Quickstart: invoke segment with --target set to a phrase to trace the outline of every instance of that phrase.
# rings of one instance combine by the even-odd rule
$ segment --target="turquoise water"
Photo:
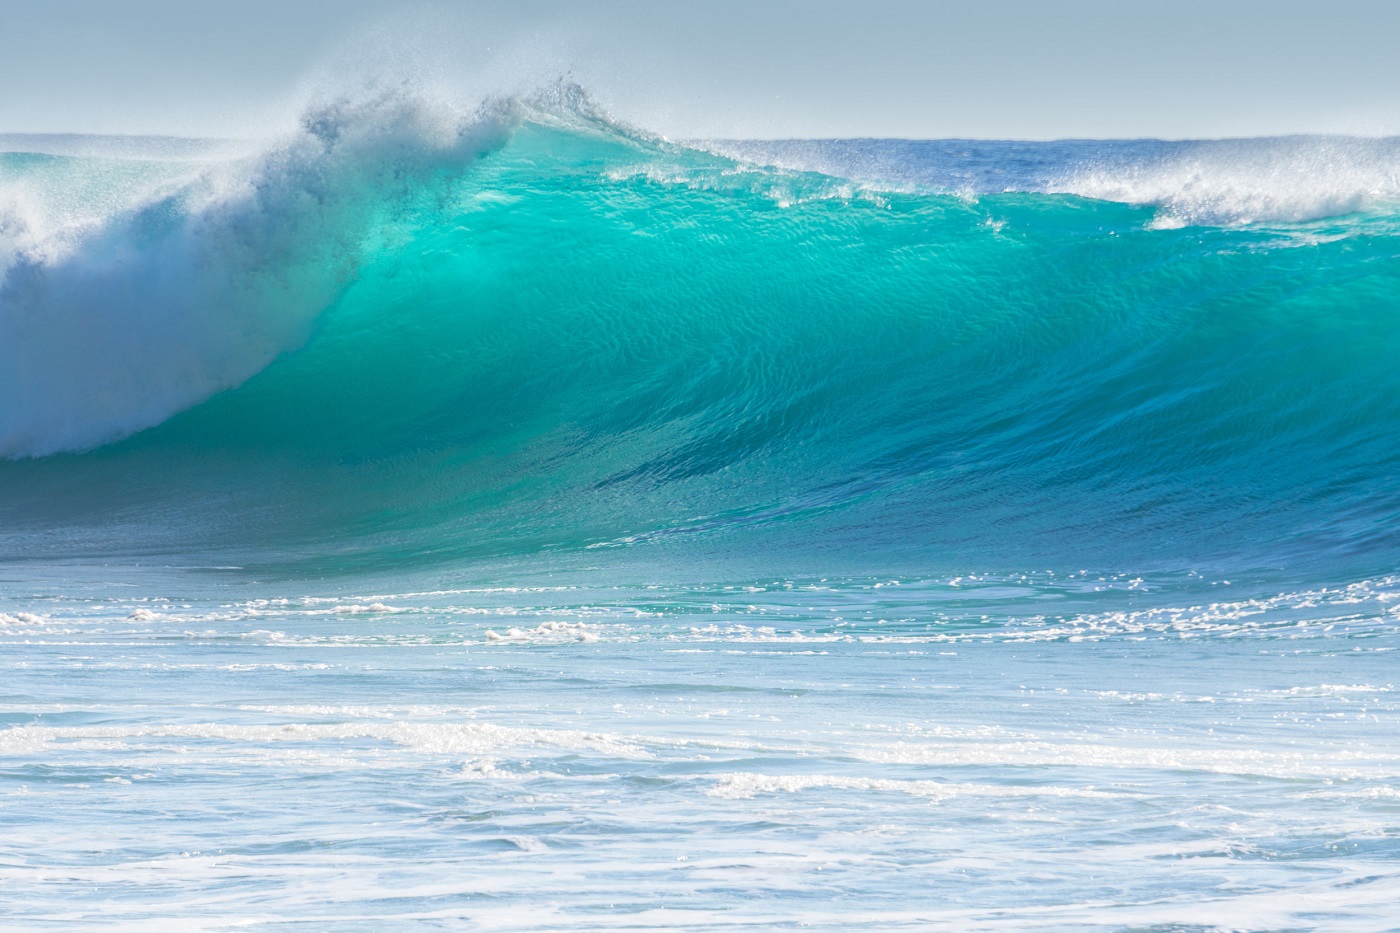
[[[0,160],[0,704],[0,923],[16,928],[619,929],[1381,929],[1400,924],[1394,889],[1400,765],[1392,669],[1397,465],[1400,148],[1392,140],[1296,139],[1179,143],[846,141],[676,144],[610,123],[564,87],[545,98],[458,110],[403,94],[325,106],[279,142],[254,145],[10,138]]]

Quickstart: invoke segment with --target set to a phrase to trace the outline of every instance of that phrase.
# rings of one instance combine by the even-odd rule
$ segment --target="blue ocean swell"
[[[444,185],[425,175],[421,196],[394,187],[393,228],[367,237],[352,286],[321,316],[311,339],[245,383],[128,440],[89,452],[0,464],[5,555],[242,553],[274,565],[338,568],[549,553],[586,561],[675,554],[766,560],[803,554],[858,566],[1149,567],[1326,565],[1385,566],[1395,553],[1396,387],[1396,232],[1385,205],[1317,221],[1203,225],[1161,222],[1180,202],[1154,203],[1149,188],[1187,144],[983,144],[965,168],[983,178],[998,158],[1021,192],[946,194],[928,183],[950,157],[918,163],[920,147],[893,143],[879,151],[925,176],[920,186],[862,184],[676,147],[587,119],[525,120],[506,146]],[[1116,158],[1145,194],[1138,206],[1039,189]],[[363,184],[384,172],[344,171],[344,184]],[[855,142],[845,155],[867,159],[873,143]]]

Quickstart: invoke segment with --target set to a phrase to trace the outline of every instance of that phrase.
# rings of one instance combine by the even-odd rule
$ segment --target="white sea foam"
[[[1322,751],[1288,752],[1249,746],[1173,747],[1130,744],[1112,744],[1101,741],[1043,741],[922,743],[900,742],[850,751],[851,756],[874,763],[952,766],[1068,767],[1098,769],[1147,769],[1264,777],[1287,780],[1309,778],[1343,780],[1400,778],[1400,757],[1361,746],[1338,747]]]
[[[154,599],[123,590],[50,594],[49,584],[25,584],[1,627],[9,727],[0,730],[6,834],[0,888],[27,912],[8,923],[69,929],[185,929],[282,924],[392,928],[413,924],[500,929],[750,929],[802,923],[813,929],[1385,928],[1394,911],[1393,831],[1400,781],[1393,664],[1394,577],[1251,598],[1224,587],[1176,593],[1156,579],[1125,602],[1103,582],[982,578],[851,586],[774,583],[717,587],[389,589],[279,597],[264,583],[242,592],[220,579],[208,594]],[[945,617],[969,632],[1001,632],[945,651],[845,640],[826,657],[801,656],[800,632],[908,630]],[[579,619],[606,633],[599,647],[537,652],[481,643],[485,627],[563,640]],[[106,633],[73,641],[102,647],[54,649],[48,627]],[[284,637],[242,637],[260,614],[275,616]],[[1014,633],[1050,629],[1062,635],[1027,648]],[[1115,644],[1068,644],[1073,632],[1119,638]],[[1224,642],[1181,641],[1179,633],[1211,633]],[[622,623],[634,606],[652,613],[644,623]],[[400,651],[400,636],[420,639],[425,650]]]
[[[159,750],[163,741],[230,743],[257,748],[292,743],[320,743],[365,740],[388,742],[421,754],[459,756],[492,756],[512,748],[557,749],[590,751],[624,759],[650,758],[651,752],[634,740],[613,734],[562,729],[519,728],[480,722],[410,722],[377,720],[333,723],[291,723],[279,725],[254,725],[213,722],[123,726],[67,727],[55,726],[19,726],[0,731],[0,752],[10,755],[35,754],[46,748],[62,747],[92,751],[106,750],[128,756],[141,747]]]
[[[1231,225],[1261,223],[1291,223],[1349,214],[1400,202],[1400,141],[1319,137],[1206,141],[1189,146],[1161,159],[1138,164],[1086,167],[1049,186],[1054,191],[1159,208],[1155,226],[1166,228],[1193,225]]]
[[[502,633],[489,629],[483,634],[487,643],[556,643],[566,641],[593,642],[600,640],[597,628],[586,623],[552,620],[529,629],[511,628]]]
[[[765,794],[787,793],[792,794],[813,790],[838,790],[860,792],[892,792],[938,800],[961,796],[988,797],[1069,797],[1102,798],[1121,796],[1088,788],[1048,786],[971,784],[909,779],[890,779],[828,775],[779,775],[752,773],[729,773],[717,776],[712,787],[705,792],[709,796],[731,799],[745,799]]]

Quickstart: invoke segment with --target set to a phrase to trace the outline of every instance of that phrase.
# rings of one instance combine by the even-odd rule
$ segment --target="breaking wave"
[[[0,554],[15,556],[229,552],[338,566],[518,554],[711,553],[764,561],[799,552],[832,561],[1031,564],[1240,562],[1273,566],[1342,559],[1384,564],[1395,552],[1400,402],[1395,141],[1307,139],[1174,143],[814,142],[677,145],[607,122],[575,88],[465,110],[400,92],[313,108],[294,133],[257,152],[136,156],[0,154],[0,533]]]

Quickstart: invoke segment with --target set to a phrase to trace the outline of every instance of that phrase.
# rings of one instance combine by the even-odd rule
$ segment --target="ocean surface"
[[[884,930],[1379,931],[1400,928],[1400,140],[1326,137],[1198,141],[670,141],[608,119],[575,87],[464,106],[402,89],[326,102],[266,142],[0,135],[0,930]]]

